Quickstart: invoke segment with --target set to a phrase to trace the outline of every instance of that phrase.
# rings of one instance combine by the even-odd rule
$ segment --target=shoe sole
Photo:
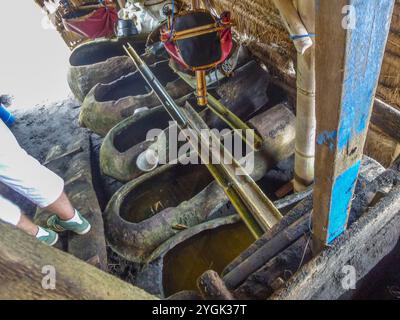
[[[58,242],[59,238],[58,234],[56,234],[56,236],[55,240],[51,243],[47,245],[51,247],[52,246],[53,246]]]
[[[91,225],[89,223],[89,226],[84,230],[80,232],[74,232],[77,233],[79,235],[84,235],[88,233],[91,229]]]

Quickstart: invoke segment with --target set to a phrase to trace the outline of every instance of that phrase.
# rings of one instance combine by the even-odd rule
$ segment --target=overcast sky
[[[46,24],[43,20],[45,15],[33,0],[17,0],[9,1],[1,0],[0,21],[0,93],[7,93],[15,96],[14,106],[21,108],[30,107],[45,101],[55,101],[66,97],[69,93],[66,77],[70,51],[57,32],[53,29],[46,28]]]

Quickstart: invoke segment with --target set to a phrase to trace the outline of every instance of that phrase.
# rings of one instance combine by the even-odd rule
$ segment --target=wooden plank
[[[396,140],[400,141],[400,110],[397,109],[387,104],[379,99],[375,99],[373,111],[371,118],[371,122],[378,127],[385,133]]]
[[[313,222],[313,239],[314,249],[318,251],[331,242],[345,230],[350,206],[359,169],[369,121],[389,30],[394,0],[371,1],[353,0],[330,1],[320,1],[317,10],[316,35],[317,33],[316,50],[317,93],[316,98],[317,122],[316,155],[315,171],[316,173]],[[341,10],[347,5],[351,5],[356,18],[355,28],[343,28],[342,24],[345,17]]]

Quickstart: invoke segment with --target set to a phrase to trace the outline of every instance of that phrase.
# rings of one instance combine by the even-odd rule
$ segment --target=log
[[[218,274],[218,273],[212,270],[207,270],[203,275],[199,277],[197,285],[203,298],[206,300],[234,300],[232,293],[227,289],[223,281]]]
[[[249,276],[247,280],[234,291],[234,295],[239,299],[266,299],[275,291],[281,288],[290,277],[294,274],[306,263],[312,258],[312,254],[310,246],[310,235],[304,235],[282,252],[272,259],[261,268]]]
[[[374,106],[373,111],[371,117],[371,122],[378,127],[384,132],[391,137],[400,142],[400,110],[396,109],[395,108],[376,98],[374,102]]]
[[[91,266],[68,254],[51,247],[46,246],[23,232],[4,223],[0,222],[0,299],[27,299],[31,300],[44,299],[71,299],[78,300],[94,299],[98,300],[105,299],[155,299],[157,298],[96,268]],[[53,266],[55,271],[55,290],[43,289],[42,281],[46,284],[46,277],[49,273],[42,273],[45,266]]]
[[[343,271],[343,267],[350,265],[356,267],[357,281],[361,279],[366,275],[387,255],[397,246],[400,234],[400,188],[396,187],[393,191],[362,217],[340,236],[335,241],[332,246],[323,251],[320,255],[315,257],[302,268],[301,272],[297,272],[281,289],[274,293],[271,299],[297,300],[310,299],[322,299],[326,300],[339,299],[345,294],[350,295],[356,295],[358,290],[346,290],[341,283],[346,275]]]
[[[234,293],[235,297],[239,299],[265,299],[285,284],[301,267],[312,259],[312,255],[309,235],[305,235],[297,240],[280,253],[271,259],[265,264],[249,276],[239,287],[235,288]],[[365,161],[362,169],[359,183],[356,189],[360,190],[357,194],[354,200],[349,221],[350,225],[356,221],[361,215],[365,213],[370,203],[366,198],[377,199],[374,196],[379,189],[383,191],[377,195],[384,195],[390,192],[393,186],[399,182],[399,174],[395,170],[391,168],[378,175],[383,168],[379,168],[374,161]],[[367,196],[372,192],[372,197]],[[308,213],[305,218],[310,216]]]
[[[241,254],[226,267],[222,273],[223,277],[224,276],[229,273],[237,267],[243,262],[255,253],[261,248],[265,245],[278,234],[305,215],[309,215],[309,213],[312,209],[312,195],[308,196],[287,214],[283,218],[278,225],[265,234],[248,248],[248,249]]]
[[[70,253],[86,262],[92,263],[103,270],[107,270],[107,259],[106,246],[102,214],[92,182],[91,157],[91,152],[89,134],[85,132],[73,143],[67,147],[65,152],[61,146],[53,148],[46,159],[47,167],[65,179],[65,191],[74,207],[91,223],[92,227],[91,231],[85,235],[76,235],[68,232],[64,234],[68,241],[64,246]],[[35,217],[35,222],[40,225],[46,226],[48,217],[53,214],[39,209]]]
[[[226,274],[223,278],[228,288],[232,289],[236,288],[250,275],[260,268],[271,259],[284,250],[304,234],[308,232],[310,223],[309,215],[305,215],[293,224],[283,231],[279,233],[262,247],[244,261],[230,272]]]

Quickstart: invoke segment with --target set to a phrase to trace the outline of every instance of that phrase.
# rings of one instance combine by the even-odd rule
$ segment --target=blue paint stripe
[[[353,0],[351,2],[355,9],[357,19],[355,29],[349,30],[349,36],[347,40],[347,59],[345,69],[344,89],[338,136],[338,144],[339,150],[343,150],[353,138],[362,133],[367,129],[370,110],[372,106],[375,88],[379,75],[385,47],[385,40],[390,27],[391,16],[394,0]]]
[[[362,161],[358,161],[351,167],[337,177],[333,187],[332,196],[333,201],[331,202],[328,230],[328,243],[330,243],[345,230],[347,221],[348,212],[350,208],[353,192],[354,187],[357,180],[359,170],[361,162]]]
[[[333,152],[336,144],[337,135],[337,131],[335,130],[333,131],[325,131],[319,134],[316,140],[318,145],[322,145],[324,144],[329,147],[329,148]]]

